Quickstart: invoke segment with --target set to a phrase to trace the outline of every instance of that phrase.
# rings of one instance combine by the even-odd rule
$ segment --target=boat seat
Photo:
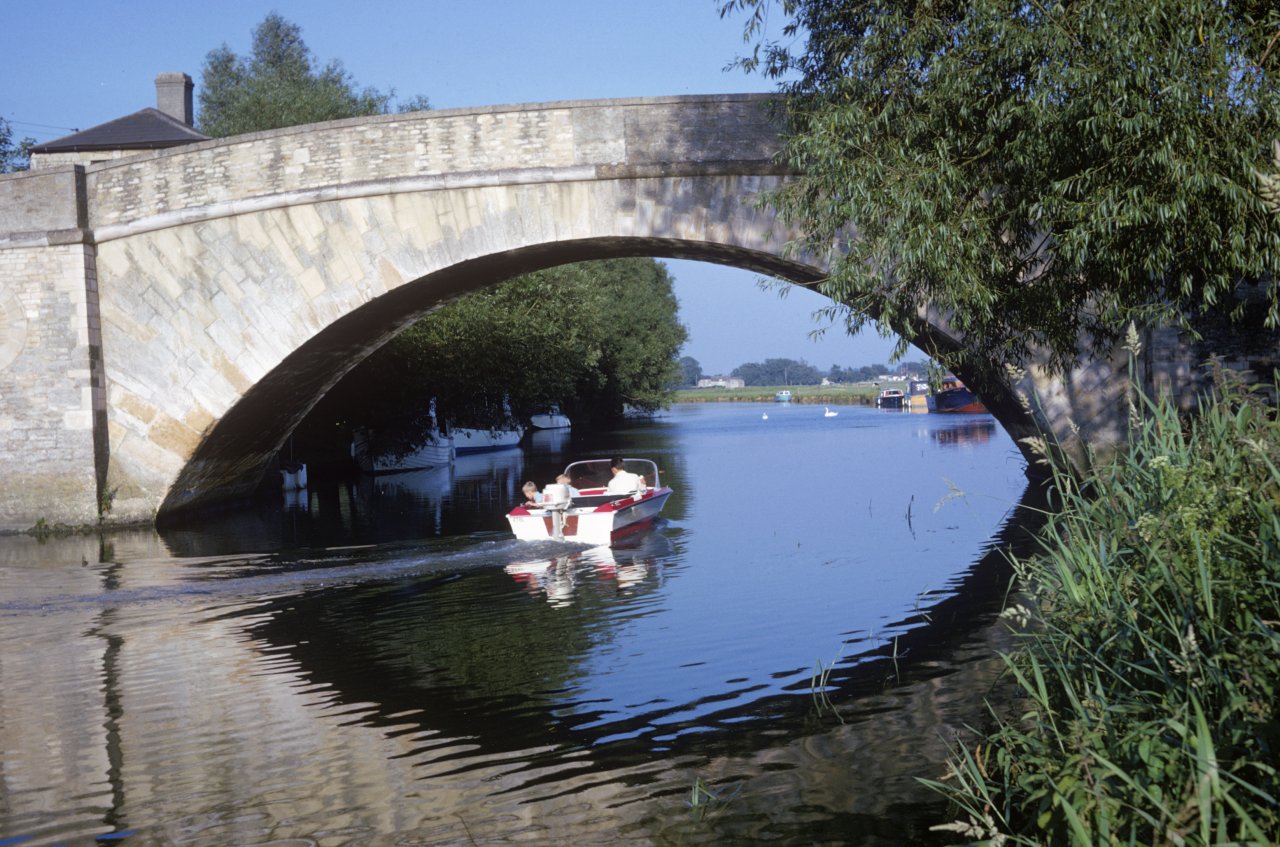
[[[581,495],[571,498],[570,504],[570,508],[587,507],[596,507],[620,498],[623,495],[611,494],[595,494],[591,495]]]

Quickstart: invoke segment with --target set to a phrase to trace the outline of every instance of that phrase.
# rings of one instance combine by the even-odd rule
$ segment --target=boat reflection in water
[[[525,457],[520,449],[459,455],[451,464],[427,470],[412,471],[386,475],[361,475],[357,482],[355,502],[356,511],[378,538],[434,536],[471,532],[499,527],[490,516],[507,508],[516,498]]]
[[[992,420],[974,420],[959,422],[953,426],[928,430],[931,439],[941,445],[955,445],[982,444],[988,442],[993,436],[996,430],[996,423]]]
[[[548,454],[562,454],[569,445],[571,437],[571,430],[567,428],[558,428],[556,429],[535,429],[528,436],[531,449],[539,453]]]
[[[505,565],[504,570],[531,595],[542,596],[554,606],[570,606],[574,601],[576,592],[588,586],[597,593],[603,588],[619,593],[642,589],[645,584],[656,585],[656,580],[649,581],[650,574],[656,574],[656,562],[672,552],[670,542],[660,530],[654,529],[636,537],[633,544],[626,547],[603,546],[574,549],[544,557],[522,559]]]

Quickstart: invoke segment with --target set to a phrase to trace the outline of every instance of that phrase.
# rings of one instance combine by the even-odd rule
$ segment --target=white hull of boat
[[[642,494],[627,495],[595,505],[571,506],[562,509],[518,507],[508,514],[508,519],[516,539],[527,541],[559,540],[596,545],[608,545],[651,526],[672,492],[670,488],[648,489]],[[581,494],[590,499],[600,499],[587,490]]]
[[[530,416],[530,422],[532,427],[539,430],[558,429],[568,428],[572,425],[570,419],[557,411],[551,411],[546,413],[536,414]]]
[[[475,429],[456,427],[449,429],[457,455],[506,449],[518,446],[523,434],[523,429],[501,430]]]
[[[352,442],[352,455],[361,471],[368,473],[392,473],[430,469],[448,465],[453,461],[454,453],[453,439],[437,434],[431,437],[429,441],[413,451],[404,455],[386,454],[375,455],[370,453],[368,439],[358,434]]]

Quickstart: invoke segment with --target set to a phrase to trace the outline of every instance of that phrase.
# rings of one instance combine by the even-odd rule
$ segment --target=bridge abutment
[[[99,514],[99,472],[106,455],[105,413],[95,251],[85,227],[84,175],[81,167],[71,166],[51,170],[0,176],[0,531],[27,529],[40,524],[93,524]]]

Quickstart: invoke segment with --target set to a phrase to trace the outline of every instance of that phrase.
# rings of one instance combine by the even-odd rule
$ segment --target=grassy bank
[[[778,391],[787,390],[792,391],[792,403],[840,405],[857,404],[872,405],[881,388],[870,384],[854,385],[806,386],[755,386],[738,389],[710,388],[704,389],[681,389],[676,391],[672,402],[683,403],[710,402],[773,402]]]
[[[1280,723],[1277,706],[1280,664],[1280,429],[1275,412],[1236,389],[1226,389],[1224,399],[1206,404],[1188,421],[1166,405],[1145,404],[1132,415],[1136,434],[1124,459],[1079,481],[1056,475],[1065,506],[1047,524],[1042,555],[1016,565],[1028,597],[1005,612],[1007,620],[1023,628],[1018,650],[1006,660],[1016,692],[1014,709],[1004,710],[979,743],[957,751],[947,778],[936,785],[957,807],[953,831],[966,840],[1013,844],[1272,844],[1280,831]]]

